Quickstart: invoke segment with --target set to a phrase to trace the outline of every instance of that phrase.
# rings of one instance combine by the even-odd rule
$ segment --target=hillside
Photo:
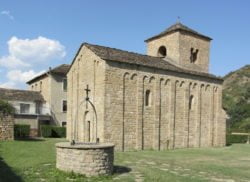
[[[227,113],[230,117],[230,124],[232,128],[242,129],[246,130],[250,130],[250,65],[247,65],[243,67],[224,76],[223,91],[223,106]]]

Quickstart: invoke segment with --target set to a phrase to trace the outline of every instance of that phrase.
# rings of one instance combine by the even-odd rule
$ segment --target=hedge
[[[14,136],[18,138],[28,137],[30,133],[30,125],[22,124],[15,124],[14,127]]]
[[[235,143],[246,143],[248,139],[248,136],[242,135],[232,135],[231,133],[235,132],[238,133],[249,133],[249,131],[244,129],[232,128],[234,129],[229,130],[229,129],[227,130],[226,141],[227,145],[229,145]]]
[[[54,137],[57,138],[65,138],[66,136],[66,129],[65,127],[61,127],[48,125],[41,125],[41,136],[45,137],[46,138]]]
[[[240,135],[232,135],[228,134],[226,138],[226,140],[227,144],[240,143],[246,143],[248,138],[248,136]]]

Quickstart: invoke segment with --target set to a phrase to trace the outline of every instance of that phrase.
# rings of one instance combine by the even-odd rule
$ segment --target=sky
[[[85,42],[146,54],[146,45],[144,40],[163,31],[176,22],[179,15],[181,23],[199,32],[212,38],[210,53],[210,73],[214,74],[218,76],[223,76],[229,72],[242,67],[247,64],[250,64],[250,0],[211,0],[207,1],[197,0],[128,0],[124,1],[114,0],[70,0],[0,0],[0,87],[23,89],[27,88],[26,81],[52,67],[62,64],[71,64],[72,60],[81,44]]]

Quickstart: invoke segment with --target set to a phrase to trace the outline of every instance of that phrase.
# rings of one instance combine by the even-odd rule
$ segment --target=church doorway
[[[90,121],[87,121],[87,132],[86,130],[87,138],[87,142],[90,142],[91,138],[91,125]]]
[[[84,126],[83,130],[84,136],[84,142],[93,142],[95,140],[94,133],[94,121],[92,120],[93,116],[89,111],[87,111],[85,112],[84,121]]]

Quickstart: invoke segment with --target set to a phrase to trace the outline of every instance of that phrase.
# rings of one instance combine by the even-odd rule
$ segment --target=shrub
[[[46,138],[47,137],[53,137],[62,138],[66,137],[66,129],[65,127],[61,127],[48,125],[42,125],[41,128],[41,135]]]
[[[9,103],[5,101],[1,100],[0,101],[0,112],[4,114],[14,114],[15,112],[15,108]]]
[[[45,137],[45,138],[53,136],[52,135],[52,130],[50,125],[41,125],[41,136]]]
[[[52,130],[52,137],[60,137],[61,139],[61,137],[65,138],[66,136],[66,128],[64,127],[53,127]]]
[[[248,136],[240,135],[235,135],[227,134],[226,140],[227,144],[227,145],[235,143],[246,143],[248,138]]]
[[[17,138],[24,137],[28,137],[30,133],[30,125],[22,124],[15,124],[14,127],[14,136]]]

